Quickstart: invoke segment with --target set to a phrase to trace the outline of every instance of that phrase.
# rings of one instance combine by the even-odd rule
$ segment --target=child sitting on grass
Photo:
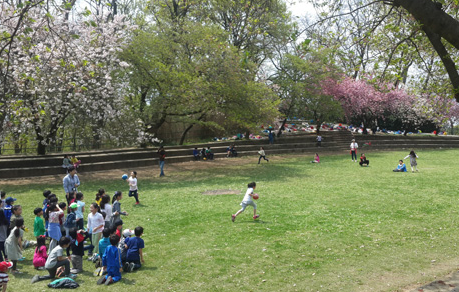
[[[53,279],[55,278],[58,268],[64,266],[64,273],[65,277],[75,278],[77,276],[70,273],[70,259],[63,256],[64,250],[70,245],[71,241],[68,237],[61,237],[59,241],[59,245],[54,248],[50,253],[46,262],[45,267],[48,271],[50,275],[44,276],[35,275],[30,282],[33,283],[44,280]]]
[[[399,160],[399,164],[398,164],[396,169],[392,170],[395,172],[407,172],[407,170],[406,166],[403,161],[404,160]]]
[[[102,257],[103,267],[107,271],[107,275],[103,275],[97,282],[98,286],[104,283],[107,285],[117,282],[121,279],[121,271],[123,270],[121,267],[121,259],[119,250],[117,246],[120,240],[120,238],[116,235],[110,235],[110,241],[111,245],[107,247]]]
[[[257,219],[260,216],[256,214],[257,210],[257,206],[255,202],[254,202],[252,198],[254,193],[254,189],[256,188],[256,182],[252,182],[248,184],[248,188],[242,202],[241,203],[242,208],[235,214],[232,215],[232,221],[234,222],[237,216],[245,210],[248,205],[251,205],[254,209],[254,214],[253,219]]]
[[[126,258],[126,262],[123,270],[127,272],[132,272],[132,271],[141,267],[141,263],[144,263],[143,255],[144,241],[141,237],[143,233],[143,227],[135,227],[134,234],[135,232],[135,237],[129,239],[126,245],[127,251]]]
[[[314,160],[310,162],[313,163],[320,163],[320,158],[318,154],[319,153],[315,153]]]
[[[37,247],[36,247],[33,259],[33,264],[36,269],[40,270],[44,270],[45,264],[48,257],[47,253],[46,242],[46,237],[43,235],[41,235],[37,237]]]

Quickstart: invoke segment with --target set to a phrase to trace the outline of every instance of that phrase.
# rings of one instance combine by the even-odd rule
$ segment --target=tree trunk
[[[284,129],[287,119],[285,118],[282,123],[281,126],[278,131],[277,135],[278,139],[282,134],[282,132]]]
[[[187,134],[191,129],[194,125],[195,124],[192,124],[186,128],[182,134],[181,137],[179,144],[179,145],[183,145],[184,142]]]

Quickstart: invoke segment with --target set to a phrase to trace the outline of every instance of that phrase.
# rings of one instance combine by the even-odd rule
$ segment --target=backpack
[[[48,284],[49,289],[50,288],[61,289],[74,289],[79,287],[79,284],[74,281],[73,279],[69,278],[61,278],[63,279],[58,279]]]
[[[72,212],[68,214],[66,219],[64,223],[64,227],[67,228],[71,228],[75,227],[75,222],[72,222],[76,220],[76,216],[74,212]]]

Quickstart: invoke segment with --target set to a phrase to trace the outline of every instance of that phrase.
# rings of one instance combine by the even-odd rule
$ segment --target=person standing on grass
[[[17,219],[15,222],[15,227],[11,231],[11,232],[6,240],[5,245],[5,251],[7,256],[9,260],[11,260],[13,264],[12,269],[12,273],[19,273],[19,270],[17,268],[17,261],[23,258],[22,251],[23,253],[23,249],[22,242],[23,244],[24,226],[24,219]]]
[[[237,216],[245,210],[248,205],[252,206],[254,210],[254,214],[253,219],[255,219],[259,218],[259,215],[255,214],[257,213],[257,206],[255,202],[253,200],[254,189],[256,188],[256,182],[252,182],[248,184],[248,188],[244,197],[240,205],[243,207],[237,212],[238,213],[232,215],[232,221],[234,222]]]
[[[317,147],[321,147],[322,137],[319,133],[316,138],[317,142]]]
[[[100,208],[98,204],[93,202],[90,206],[90,213],[88,214],[88,218],[87,229],[92,235],[92,239],[91,241],[94,246],[94,248],[93,252],[97,254],[99,254],[99,242],[101,238],[102,232],[104,228],[105,224],[104,218],[100,212]]]
[[[263,147],[260,147],[260,151],[259,149],[258,153],[260,156],[258,162],[259,165],[260,163],[260,162],[262,158],[268,162],[269,162],[269,159],[266,158],[266,155]]]
[[[116,191],[112,199],[112,210],[111,225],[114,225],[114,222],[118,220],[120,220],[120,215],[128,216],[128,213],[124,211],[121,211],[121,205],[120,201],[122,198],[122,192],[120,191]]]
[[[408,156],[407,155],[404,159],[410,158],[410,164],[412,172],[416,171],[417,172],[418,172],[417,165],[417,158],[419,158],[416,153],[412,150],[411,150]]]
[[[160,177],[165,176],[164,172],[164,168],[166,153],[163,146],[160,146],[160,147],[157,152],[159,157],[160,175]]]
[[[358,145],[355,141],[355,139],[352,139],[352,144],[351,142],[350,147],[351,157],[353,162],[357,162],[357,156],[356,152],[357,154]]]
[[[77,174],[76,175],[76,170],[74,167],[70,167],[68,170],[69,173],[64,177],[63,182],[63,187],[66,194],[67,204],[69,203],[69,192],[73,191],[77,193],[77,189],[80,185],[80,181]]]
[[[134,197],[136,200],[136,204],[139,204],[138,194],[137,181],[137,172],[132,170],[131,175],[127,181],[130,187],[128,195],[130,197]]]

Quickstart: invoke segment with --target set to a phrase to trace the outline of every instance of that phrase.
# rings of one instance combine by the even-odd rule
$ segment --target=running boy
[[[259,218],[259,215],[256,214],[257,210],[257,206],[255,202],[253,200],[254,189],[256,188],[256,182],[252,182],[248,184],[248,188],[244,197],[240,205],[243,207],[237,212],[238,213],[232,215],[232,221],[234,222],[237,216],[245,210],[248,205],[249,205],[253,206],[254,212],[253,220]]]
[[[139,204],[138,194],[137,181],[137,172],[132,170],[131,175],[128,180],[127,179],[130,188],[129,191],[128,196],[131,197],[133,196],[136,200],[136,204]]]

